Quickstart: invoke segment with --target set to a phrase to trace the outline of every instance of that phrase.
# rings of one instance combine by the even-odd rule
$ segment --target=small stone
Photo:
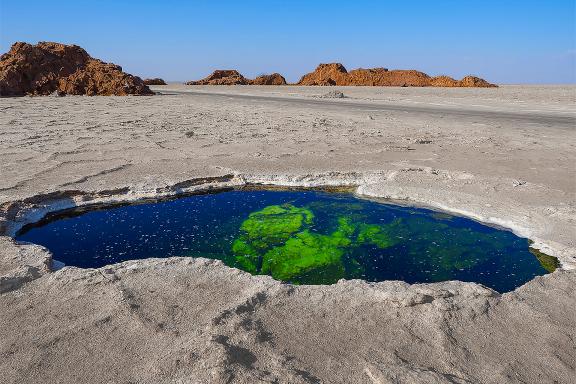
[[[343,92],[337,90],[333,90],[319,97],[324,98],[346,98],[346,97],[343,93]]]

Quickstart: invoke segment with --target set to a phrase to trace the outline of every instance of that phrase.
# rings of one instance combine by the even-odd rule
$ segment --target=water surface
[[[55,259],[73,266],[94,268],[127,260],[171,256],[205,257],[223,260],[226,264],[257,274],[268,274],[279,280],[299,284],[331,284],[342,278],[372,281],[399,280],[414,283],[460,280],[480,283],[501,292],[507,292],[547,271],[530,251],[527,240],[509,232],[484,225],[468,219],[416,208],[403,207],[355,198],[350,194],[315,191],[234,191],[192,196],[172,200],[114,207],[86,212],[72,211],[48,219],[22,230],[16,239],[44,245],[53,253]]]

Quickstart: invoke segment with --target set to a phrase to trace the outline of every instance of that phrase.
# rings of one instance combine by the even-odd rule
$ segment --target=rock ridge
[[[284,77],[278,73],[274,73],[269,75],[264,74],[259,76],[253,80],[244,77],[241,73],[236,70],[215,70],[214,72],[205,78],[200,80],[187,82],[186,85],[287,85],[286,81]]]
[[[414,70],[389,70],[386,68],[355,69],[348,72],[342,64],[338,63],[331,63],[327,64],[320,64],[314,71],[303,76],[296,85],[316,86],[391,86],[414,87],[497,87],[497,86],[475,76],[467,76],[460,80],[456,80],[450,77],[446,76],[431,77],[425,73]]]
[[[477,87],[490,88],[498,86],[478,77],[469,75],[459,80],[446,76],[432,77],[423,72],[415,70],[390,70],[386,68],[360,68],[349,71],[340,63],[322,63],[314,71],[304,75],[295,85],[312,86],[389,86],[412,87]],[[262,75],[252,80],[245,77],[237,70],[227,69],[229,70],[216,70],[208,76],[200,80],[187,82],[186,85],[288,85],[285,79],[279,72],[268,75]]]
[[[252,86],[253,85],[286,85],[287,83],[284,77],[278,73],[272,73],[274,74],[266,75],[266,74],[258,76],[258,77],[251,81]]]

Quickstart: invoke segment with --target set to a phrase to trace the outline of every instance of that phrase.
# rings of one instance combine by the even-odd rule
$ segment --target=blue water
[[[171,200],[113,207],[83,212],[69,211],[23,229],[15,239],[45,246],[53,253],[55,259],[71,266],[94,268],[128,260],[158,257],[180,256],[213,258],[255,274],[266,273],[280,280],[298,284],[330,284],[341,278],[372,281],[395,280],[418,283],[454,280],[477,282],[501,292],[510,291],[539,275],[547,273],[535,256],[529,252],[527,239],[518,237],[510,232],[483,225],[471,220],[422,209],[403,207],[360,199],[349,194],[314,191],[235,191],[198,195]]]

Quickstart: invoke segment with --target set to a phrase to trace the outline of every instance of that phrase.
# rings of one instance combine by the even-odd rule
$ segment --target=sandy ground
[[[165,94],[153,97],[53,97],[0,99],[0,258],[0,375],[5,383],[80,382],[202,383],[206,382],[477,383],[573,383],[576,376],[576,87],[505,86],[497,89],[338,88],[349,97],[342,99],[317,98],[333,88],[311,87],[192,87],[170,85],[153,88]],[[504,295],[474,284],[455,282],[419,285],[391,282],[371,284],[346,280],[332,286],[289,286],[265,277],[254,277],[211,260],[178,258],[129,262],[94,270],[66,268],[52,273],[50,253],[40,247],[14,243],[8,235],[48,212],[79,205],[141,199],[246,184],[319,185],[355,185],[359,195],[384,197],[458,213],[505,227],[534,240],[537,247],[560,258],[563,268]]]

